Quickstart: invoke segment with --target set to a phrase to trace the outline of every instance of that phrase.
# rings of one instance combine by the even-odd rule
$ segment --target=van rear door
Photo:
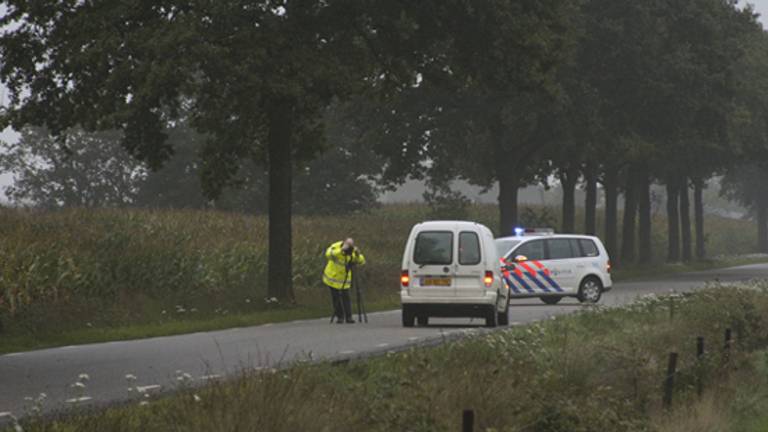
[[[483,281],[486,268],[482,242],[479,231],[459,231],[456,240],[457,259],[454,265],[454,285],[457,297],[476,297],[483,296],[485,288]]]
[[[410,294],[417,297],[454,297],[454,251],[455,233],[451,230],[426,230],[417,233],[414,240],[412,256],[409,260],[410,264],[411,283]]]

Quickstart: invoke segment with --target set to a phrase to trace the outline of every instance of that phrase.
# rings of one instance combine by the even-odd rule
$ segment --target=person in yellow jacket
[[[347,238],[346,240],[335,242],[327,248],[325,255],[327,262],[323,275],[323,282],[330,289],[336,323],[354,323],[352,316],[351,301],[349,292],[352,285],[352,274],[355,266],[364,265],[366,261],[364,255],[355,247],[353,238]]]

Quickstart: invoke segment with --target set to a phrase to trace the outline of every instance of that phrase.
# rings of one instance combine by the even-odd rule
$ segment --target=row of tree
[[[768,77],[768,41],[750,8],[741,9],[731,0],[421,0],[281,0],[243,1],[170,0],[112,3],[61,1],[43,6],[33,0],[9,0],[0,24],[0,79],[10,88],[11,104],[2,112],[2,126],[43,126],[60,138],[74,128],[118,131],[127,151],[155,171],[173,156],[172,128],[187,123],[203,140],[198,166],[207,199],[214,199],[233,184],[243,183],[243,169],[252,162],[267,167],[268,210],[270,222],[269,295],[291,299],[291,226],[293,173],[302,170],[336,142],[326,140],[325,119],[331,105],[346,118],[342,134],[368,144],[376,163],[371,173],[383,184],[395,184],[409,177],[429,179],[439,192],[441,183],[460,177],[479,185],[499,184],[500,234],[510,234],[518,221],[517,192],[520,187],[557,177],[564,189],[563,230],[574,231],[574,189],[583,179],[586,184],[586,232],[595,232],[597,184],[605,191],[606,244],[615,257],[647,263],[652,259],[650,185],[659,181],[667,186],[671,260],[692,256],[689,188],[693,188],[696,252],[704,256],[701,190],[705,179],[718,172],[742,172],[739,166],[767,161]],[[624,194],[623,243],[618,249],[618,195]],[[325,196],[342,194],[331,183]]]

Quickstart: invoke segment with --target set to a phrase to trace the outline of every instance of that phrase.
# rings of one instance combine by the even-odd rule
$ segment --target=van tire
[[[425,315],[419,315],[416,317],[417,323],[420,326],[427,326],[429,322],[429,317]]]
[[[507,299],[505,309],[503,312],[499,312],[498,315],[497,319],[497,323],[502,326],[508,326],[509,324],[509,299]]]
[[[558,303],[562,300],[563,297],[559,296],[543,296],[545,297],[540,297],[540,300],[544,303],[548,305],[554,305]]]
[[[402,312],[402,325],[405,327],[413,327],[414,325],[415,314],[413,312],[410,307],[403,305]]]
[[[485,318],[485,326],[490,328],[494,328],[497,327],[498,323],[498,314],[495,306],[493,306],[489,308]]]
[[[603,289],[601,281],[596,276],[588,276],[583,279],[579,287],[579,291],[577,296],[578,300],[582,303],[594,304],[598,303],[601,297]]]

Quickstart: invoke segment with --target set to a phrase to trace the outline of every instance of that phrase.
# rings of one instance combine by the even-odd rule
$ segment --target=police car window
[[[481,259],[479,239],[476,233],[472,232],[461,232],[459,235],[459,264],[464,265],[475,265],[480,263]]]
[[[523,244],[515,250],[512,254],[512,258],[513,258],[519,255],[522,255],[526,257],[530,260],[541,260],[545,259],[544,242],[543,240],[533,240],[535,241],[530,241]]]
[[[586,256],[581,248],[579,244],[579,240],[577,239],[569,239],[569,241],[571,245],[571,250],[572,250],[575,257],[584,257]]]
[[[429,232],[425,231],[418,234],[415,244],[414,255],[414,263],[421,265],[447,265],[452,263],[453,237],[453,233],[448,231],[442,232]]]
[[[520,240],[500,240],[495,241],[497,252],[499,257],[505,257],[514,247],[520,243]]]
[[[599,256],[599,252],[597,247],[594,242],[594,241],[586,239],[580,239],[579,241],[581,248],[583,252],[583,256],[590,257],[595,257]]]
[[[572,258],[576,256],[571,249],[571,242],[567,239],[548,239],[549,255],[549,259],[565,259]]]

